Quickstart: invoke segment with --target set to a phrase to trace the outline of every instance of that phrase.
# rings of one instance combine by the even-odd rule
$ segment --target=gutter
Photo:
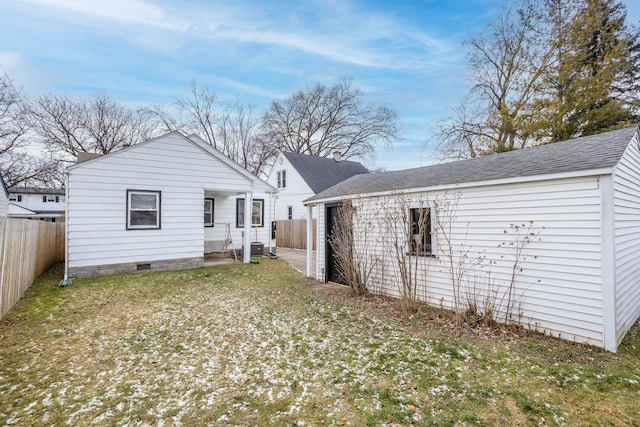
[[[65,249],[65,261],[64,276],[63,280],[59,282],[59,287],[66,287],[72,283],[68,278],[69,251],[68,249],[69,233],[69,171],[65,169],[65,243],[64,241]]]

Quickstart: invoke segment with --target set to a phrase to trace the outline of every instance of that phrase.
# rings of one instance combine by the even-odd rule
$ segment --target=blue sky
[[[340,76],[350,76],[370,101],[387,104],[399,112],[402,141],[392,149],[378,147],[376,159],[366,161],[367,166],[394,170],[432,163],[434,156],[426,142],[434,133],[434,122],[447,116],[450,110],[467,92],[465,49],[462,43],[467,34],[481,32],[500,9],[502,1],[494,0],[404,1],[327,0],[293,1],[115,0],[3,0],[0,4],[0,65],[16,84],[32,95],[48,92],[79,94],[105,92],[117,101],[135,104],[170,104],[178,95],[185,95],[192,79],[213,89],[221,98],[240,99],[262,111],[275,99],[285,98],[295,91],[318,82],[330,85]],[[640,1],[627,0],[628,22],[640,22]]]

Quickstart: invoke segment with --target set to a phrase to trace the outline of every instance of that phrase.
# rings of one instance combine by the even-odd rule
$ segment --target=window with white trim
[[[411,255],[430,256],[435,254],[434,248],[432,244],[431,208],[425,207],[421,208],[411,208],[409,214],[410,223],[409,226],[409,252]]]
[[[287,212],[288,220],[292,220],[293,216],[293,207],[291,206],[287,206]]]
[[[252,226],[257,227],[264,227],[264,199],[253,199],[252,214]],[[237,198],[236,201],[236,227],[240,228],[244,227],[244,206],[245,202],[244,198]]]
[[[18,197],[20,196],[13,195],[9,195],[8,201],[11,202],[21,201],[17,199],[19,198]]]
[[[286,170],[282,170],[277,172],[277,188],[280,189],[286,188]]]
[[[207,227],[213,227],[214,225],[214,199],[206,198],[204,200],[204,226]]]
[[[127,229],[159,229],[161,224],[160,220],[161,214],[161,191],[133,190],[127,190]]]

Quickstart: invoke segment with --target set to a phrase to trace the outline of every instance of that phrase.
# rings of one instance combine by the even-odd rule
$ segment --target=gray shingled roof
[[[356,176],[325,190],[306,200],[311,201],[353,194],[421,188],[444,185],[520,177],[612,167],[619,161],[629,143],[637,131],[637,127],[631,127],[601,134],[499,154],[405,170],[387,172]]]
[[[282,153],[302,177],[314,193],[318,193],[355,175],[364,174],[369,174],[369,170],[360,163],[352,161],[337,161],[332,158],[327,158],[288,152]]]
[[[58,195],[65,195],[65,189],[51,189],[32,187],[25,187],[15,186],[8,189],[9,193],[16,194],[38,194],[49,195],[53,194]]]

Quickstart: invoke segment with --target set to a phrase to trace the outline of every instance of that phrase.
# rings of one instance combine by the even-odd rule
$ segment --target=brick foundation
[[[165,260],[149,261],[89,266],[81,267],[69,267],[69,277],[74,278],[82,278],[99,276],[103,276],[141,271],[159,271],[176,270],[196,268],[204,266],[204,257],[197,257],[193,258],[186,258]]]

